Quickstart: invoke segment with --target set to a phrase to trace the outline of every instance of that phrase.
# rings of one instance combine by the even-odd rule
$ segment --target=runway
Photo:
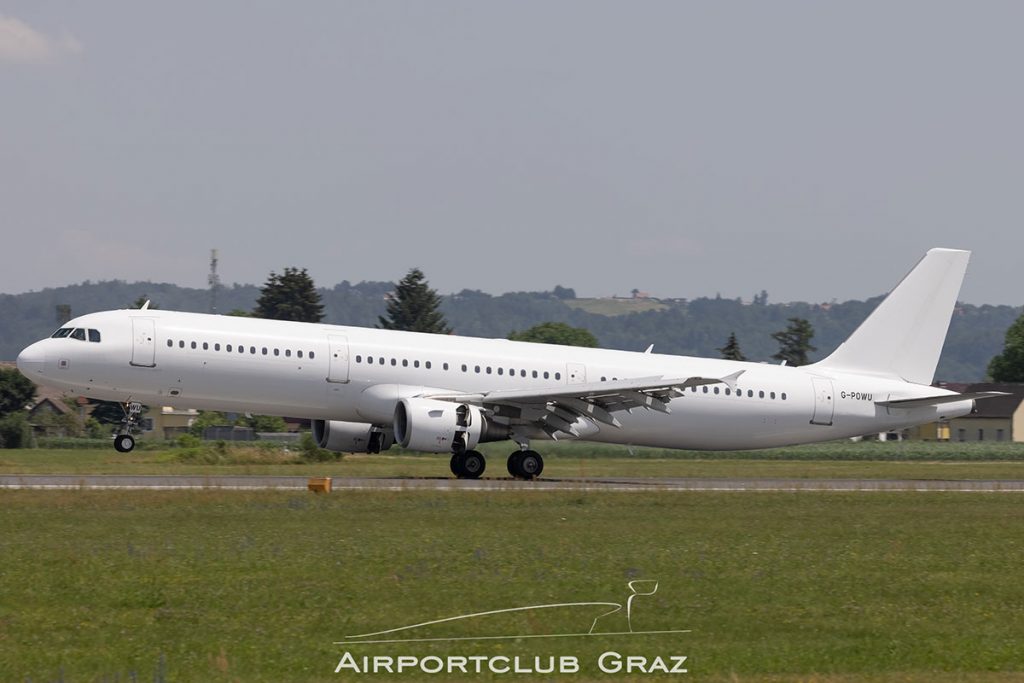
[[[1024,493],[1024,480],[925,480],[855,479],[743,478],[566,478],[523,481],[506,478],[459,480],[451,478],[400,478],[332,477],[332,487],[335,492],[368,490],[373,491],[517,491],[525,492],[574,491],[641,492],[671,491],[686,492],[952,492]],[[306,490],[309,479],[301,476],[161,475],[0,475],[0,489],[71,489],[94,490],[117,489],[161,490]]]

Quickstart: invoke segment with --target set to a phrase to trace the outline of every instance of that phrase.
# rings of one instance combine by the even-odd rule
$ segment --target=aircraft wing
[[[978,400],[1009,395],[1005,392],[975,392],[973,393],[951,394],[919,398],[899,399],[874,402],[878,406],[890,408],[901,408],[908,409],[969,400]]]
[[[744,369],[724,377],[695,376],[684,378],[651,377],[564,385],[542,389],[497,390],[488,392],[463,394],[447,393],[428,394],[426,398],[475,404],[487,410],[496,418],[513,426],[517,424],[534,424],[554,438],[557,431],[579,437],[579,433],[574,424],[582,419],[595,425],[599,423],[618,428],[621,424],[614,414],[639,408],[667,413],[671,412],[668,403],[674,398],[681,396],[686,388],[703,385],[723,383],[732,388]]]

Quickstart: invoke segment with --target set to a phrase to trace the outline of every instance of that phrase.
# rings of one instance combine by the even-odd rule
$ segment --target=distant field
[[[750,452],[713,453],[656,449],[631,449],[620,446],[563,442],[540,445],[545,457],[544,477],[749,477],[945,479],[1024,479],[1024,444],[941,444],[916,442],[890,443],[838,443]],[[298,453],[241,446],[221,450],[212,445],[202,449],[138,450],[130,454],[118,454],[110,448],[77,450],[0,450],[0,474],[104,474],[247,474],[325,476],[432,477],[449,476],[448,456],[409,453],[394,449],[382,455],[346,455],[342,459],[310,463],[302,462]],[[482,445],[489,464],[484,477],[506,477],[505,460],[511,449],[507,443]]]
[[[617,316],[635,312],[657,311],[669,308],[667,305],[650,299],[624,299],[602,298],[577,298],[563,301],[567,306],[593,314],[609,316]]]
[[[688,655],[689,681],[1011,681],[1024,671],[1024,587],[1019,578],[1020,548],[1024,547],[1024,508],[1016,496],[961,494],[695,494],[679,495],[354,493],[319,496],[298,493],[0,491],[0,680],[317,681],[353,679],[332,674],[344,649],[332,643],[350,635],[471,612],[559,602],[624,601],[630,579],[657,580],[657,594],[635,602],[631,627],[646,631],[692,629],[690,634],[345,646],[354,655],[575,655],[584,668],[573,680],[624,679],[600,674],[594,662],[607,649],[630,655]],[[435,627],[434,637],[580,632],[580,614],[551,612]],[[621,614],[602,623],[601,632],[629,630]],[[415,674],[385,680],[445,680]],[[507,675],[488,678],[530,680],[536,677]]]

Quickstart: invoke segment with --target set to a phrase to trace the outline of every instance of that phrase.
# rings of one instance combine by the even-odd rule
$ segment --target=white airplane
[[[506,462],[511,476],[530,479],[541,474],[544,459],[529,444],[542,439],[574,439],[658,447],[709,450],[755,449],[824,441],[902,428],[971,413],[975,400],[1000,394],[993,392],[960,394],[930,386],[969,258],[968,251],[933,248],[844,343],[823,361],[800,367],[587,348],[146,309],[107,311],[81,316],[21,352],[16,365],[29,379],[90,398],[122,402],[127,420],[114,442],[122,453],[135,447],[131,432],[143,404],[310,418],[319,446],[338,452],[381,452],[397,442],[407,449],[452,454],[451,471],[458,477],[477,478],[485,471],[485,459],[474,447],[483,442],[510,440],[519,445]]]

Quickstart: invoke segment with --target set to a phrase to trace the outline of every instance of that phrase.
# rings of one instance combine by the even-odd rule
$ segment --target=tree
[[[598,347],[597,338],[585,328],[577,328],[561,322],[546,322],[534,326],[522,332],[512,332],[508,335],[508,339],[515,341],[587,347]]]
[[[743,354],[740,348],[735,332],[731,332],[727,341],[726,345],[717,349],[721,354],[723,359],[738,361],[746,361],[747,359]]]
[[[16,412],[0,418],[0,448],[22,448],[29,447],[32,442],[32,430],[25,412]]]
[[[200,411],[199,415],[191,422],[188,432],[192,435],[201,438],[208,427],[223,426],[234,426],[238,420],[230,420],[224,413],[217,411]]]
[[[253,317],[280,320],[319,323],[323,318],[323,308],[320,295],[317,291],[311,278],[305,269],[286,267],[283,274],[279,275],[272,271],[259,296],[256,307],[253,312]]]
[[[249,415],[244,420],[244,424],[252,429],[256,432],[274,432],[278,433],[287,431],[287,424],[283,418],[278,416],[254,415]]]
[[[567,288],[557,285],[553,288],[552,294],[555,298],[563,300],[568,300],[577,298],[574,288]]]
[[[443,334],[448,334],[452,332],[439,309],[441,300],[436,291],[430,288],[422,271],[414,267],[398,284],[387,304],[387,317],[380,316],[378,327],[391,330],[399,330]]]
[[[1004,349],[1001,353],[992,358],[988,366],[988,373],[995,382],[1024,382],[1024,314],[1016,319],[1006,331]]]
[[[0,368],[0,418],[22,410],[34,399],[36,392],[36,386],[18,370],[14,368]]]
[[[807,365],[808,361],[808,353],[818,350],[809,343],[814,335],[813,326],[805,319],[797,317],[788,318],[789,324],[785,330],[771,334],[772,338],[779,342],[779,351],[771,357],[776,360],[785,362],[791,366]]]
[[[154,310],[159,308],[159,306],[151,302],[151,301],[147,295],[143,294],[136,299],[133,303],[131,307],[133,309],[140,309],[149,301],[150,303],[148,309]]]

